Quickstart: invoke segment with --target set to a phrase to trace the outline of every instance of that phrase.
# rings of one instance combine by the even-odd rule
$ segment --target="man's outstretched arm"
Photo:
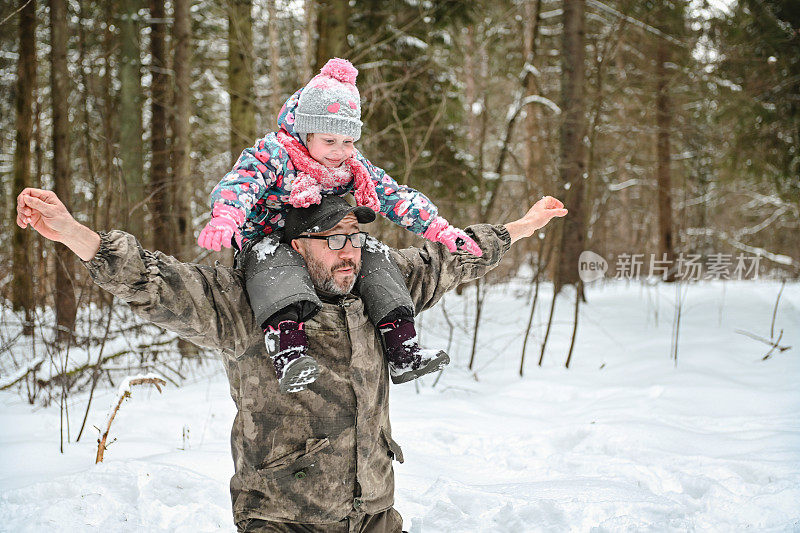
[[[550,196],[543,196],[540,200],[535,203],[522,218],[504,225],[510,235],[512,244],[520,239],[530,237],[539,229],[547,225],[552,218],[566,216],[568,211],[560,200]]]
[[[546,196],[534,204],[522,218],[504,225],[479,224],[470,226],[464,229],[477,243],[483,251],[483,257],[477,257],[469,253],[460,251],[452,254],[442,245],[427,242],[422,248],[410,248],[393,252],[395,258],[409,288],[417,313],[430,308],[448,291],[454,289],[457,285],[482,277],[496,266],[514,242],[531,236],[539,229],[545,226],[552,218],[565,216],[567,211],[559,200]]]
[[[253,329],[252,313],[239,280],[227,268],[220,266],[212,267],[184,263],[164,254],[143,249],[132,235],[119,231],[98,233],[77,222],[53,192],[37,189],[25,189],[17,198],[17,224],[24,229],[29,225],[46,238],[65,244],[81,258],[97,284],[127,303],[135,313],[146,320],[171,331],[196,344],[235,353],[242,349]]]
[[[44,237],[51,240],[65,244],[84,261],[89,261],[94,257],[100,246],[100,235],[75,220],[64,205],[52,191],[31,188],[26,188],[18,195],[16,224],[24,229],[29,225]]]

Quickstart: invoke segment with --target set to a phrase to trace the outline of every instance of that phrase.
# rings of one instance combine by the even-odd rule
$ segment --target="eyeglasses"
[[[344,247],[347,240],[349,239],[353,248],[360,248],[364,246],[368,233],[366,232],[357,232],[359,233],[347,234],[334,234],[325,236],[305,235],[300,235],[295,238],[301,238],[323,240],[327,240],[328,247],[332,250],[340,250]]]

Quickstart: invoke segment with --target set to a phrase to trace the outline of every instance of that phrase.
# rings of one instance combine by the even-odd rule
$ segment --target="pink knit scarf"
[[[330,169],[313,159],[305,146],[282,129],[277,134],[278,140],[287,151],[297,171],[297,175],[293,183],[288,202],[295,207],[307,207],[312,204],[317,204],[321,202],[323,188],[328,189],[347,184],[355,178],[355,190],[354,194],[357,205],[369,207],[377,213],[381,207],[374,184],[363,164],[353,156],[345,160],[345,172],[335,169]]]

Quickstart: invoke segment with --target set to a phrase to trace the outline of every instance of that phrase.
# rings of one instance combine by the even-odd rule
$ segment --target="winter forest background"
[[[625,286],[658,287],[675,298],[662,314],[671,365],[678,366],[680,343],[694,329],[702,337],[702,317],[683,316],[681,293],[694,284],[725,282],[727,276],[710,272],[700,281],[675,268],[646,277],[651,255],[673,266],[681,256],[694,255],[706,264],[715,258],[758,257],[758,279],[734,286],[753,288],[767,307],[758,316],[761,326],[730,334],[772,363],[779,356],[797,359],[797,283],[800,267],[800,3],[792,0],[501,0],[485,1],[371,0],[7,0],[0,5],[0,319],[0,387],[6,396],[55,411],[59,449],[88,437],[94,392],[116,388],[125,376],[155,371],[174,386],[196,383],[217,357],[133,318],[126,308],[95,287],[72,253],[14,225],[15,197],[25,187],[54,188],[79,220],[96,229],[126,229],[145,245],[190,261],[231,263],[232,255],[198,248],[195,237],[209,218],[208,194],[244,148],[273,128],[280,104],[334,56],[349,58],[358,69],[365,127],[358,149],[397,180],[427,193],[453,225],[514,220],[545,193],[560,198],[571,213],[513,248],[509,258],[486,279],[458,289],[459,311],[433,321],[447,346],[463,354],[462,369],[476,381],[500,348],[486,343],[493,334],[515,338],[504,380],[528,374],[539,364],[568,365],[581,342],[582,314],[591,312],[593,297],[576,269],[581,252],[589,249],[607,260],[611,271],[626,254],[645,254],[642,275]],[[392,246],[418,245],[416,237],[381,220],[370,230]],[[510,292],[519,311],[500,328],[492,320],[509,311],[492,300]],[[744,303],[744,321],[755,320],[755,308]],[[797,528],[799,513],[777,525]],[[616,323],[614,333],[623,337],[630,324]]]

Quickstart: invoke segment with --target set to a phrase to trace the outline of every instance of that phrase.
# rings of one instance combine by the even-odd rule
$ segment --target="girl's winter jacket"
[[[277,139],[276,132],[271,132],[243,151],[234,167],[213,189],[211,199],[213,205],[224,204],[240,210],[245,221],[240,229],[242,241],[256,240],[283,227],[285,214],[293,184],[297,176],[297,172],[286,150]],[[396,224],[422,236],[438,215],[438,209],[424,194],[404,185],[400,185],[383,170],[375,166],[356,149],[354,157],[363,164],[375,186],[380,204],[380,213]],[[279,113],[278,126],[296,139],[301,140],[293,128],[295,111],[302,88],[289,98]],[[352,184],[322,190],[322,194],[344,195],[354,188]]]

